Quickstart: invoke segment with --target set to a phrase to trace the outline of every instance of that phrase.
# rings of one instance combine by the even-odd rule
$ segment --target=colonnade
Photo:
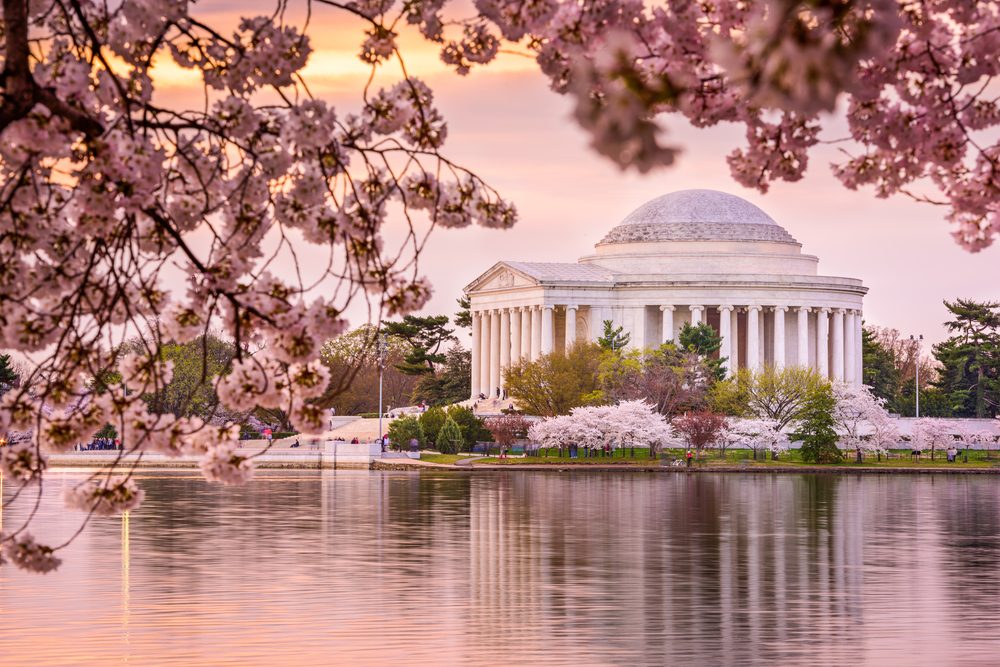
[[[810,367],[831,380],[860,384],[862,380],[862,318],[860,309],[780,304],[764,305],[710,305],[698,304],[632,305],[611,307],[567,304],[563,305],[535,305],[473,310],[472,315],[472,398],[482,394],[495,398],[505,369],[522,360],[534,360],[553,351],[559,338],[568,349],[578,338],[594,341],[603,334],[603,320],[612,320],[616,326],[623,325],[630,335],[632,347],[649,347],[676,340],[680,322],[710,323],[722,338],[720,354],[728,374],[740,368],[758,369],[765,365]],[[578,331],[577,314],[581,308],[589,312],[589,331]],[[555,325],[557,308],[566,313],[559,332]],[[686,310],[685,317],[678,317],[680,309]],[[659,322],[654,322],[658,310]]]

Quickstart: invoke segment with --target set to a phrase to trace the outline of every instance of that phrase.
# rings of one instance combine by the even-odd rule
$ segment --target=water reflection
[[[186,472],[144,473],[147,502],[130,516],[97,520],[73,546],[61,571],[41,578],[0,569],[0,638],[5,664],[95,663],[265,665],[296,661],[301,664],[672,664],[739,665],[990,664],[1000,645],[981,625],[1000,610],[1000,493],[992,477],[723,476],[578,473],[400,473],[272,471],[247,488],[215,487]],[[58,508],[59,487],[80,474],[60,471],[33,531],[52,542],[72,532],[79,517]],[[15,521],[25,510],[15,503],[4,520]]]

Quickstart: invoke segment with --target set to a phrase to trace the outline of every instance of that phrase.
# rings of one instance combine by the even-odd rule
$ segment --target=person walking
[[[692,465],[693,457],[694,455],[692,450],[688,449],[686,452],[686,463],[689,469]]]

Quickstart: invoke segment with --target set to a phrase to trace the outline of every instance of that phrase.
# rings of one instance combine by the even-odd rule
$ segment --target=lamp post
[[[919,381],[920,349],[920,343],[923,339],[922,333],[915,337],[911,334],[909,337],[911,341],[915,341],[916,345],[915,366],[915,417],[919,418],[920,414],[919,409],[920,405],[919,400]]]
[[[386,334],[380,333],[377,340],[377,356],[379,371],[379,444],[382,448],[383,440],[383,372],[388,352],[388,344]]]

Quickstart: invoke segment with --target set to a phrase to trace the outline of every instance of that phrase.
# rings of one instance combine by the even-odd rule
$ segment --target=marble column
[[[831,374],[833,379],[837,381],[844,381],[844,354],[845,350],[844,321],[844,309],[834,309],[832,321],[832,340],[831,344],[832,352],[832,365]]]
[[[817,361],[816,370],[822,377],[828,379],[830,375],[829,370],[829,324],[828,315],[831,309],[825,308],[821,308],[817,310],[817,340],[816,351]]]
[[[491,345],[490,374],[489,378],[490,384],[490,392],[489,396],[496,397],[496,390],[500,387],[501,369],[500,363],[501,355],[501,315],[499,310],[492,312],[491,319],[491,328],[490,341]]]
[[[731,333],[732,337],[731,354],[731,367],[734,373],[738,371],[740,358],[739,347],[739,308],[734,307],[731,316]]]
[[[497,386],[502,388],[505,384],[503,380],[503,373],[510,367],[511,353],[511,328],[510,311],[507,307],[501,310],[500,333],[500,356],[499,360],[500,374]]]
[[[590,327],[591,331],[590,340],[595,343],[603,336],[603,321],[610,318],[605,317],[605,308],[601,306],[590,306]]]
[[[538,360],[542,353],[542,319],[540,306],[534,306],[531,311],[532,327],[531,358],[532,362]]]
[[[798,349],[797,358],[797,365],[804,368],[809,367],[808,358],[809,343],[808,336],[808,318],[809,308],[800,306],[797,310],[797,345]]]
[[[481,314],[481,334],[480,338],[481,346],[481,354],[480,392],[489,397],[490,391],[491,338],[491,325],[492,313],[484,310]]]
[[[673,316],[675,307],[672,305],[660,305],[661,315],[661,325],[662,329],[661,334],[661,343],[674,342],[674,320]]]
[[[471,399],[477,398],[480,391],[481,375],[481,325],[482,315],[477,311],[472,311],[472,331],[471,354]]]
[[[631,308],[632,327],[629,347],[633,349],[643,350],[645,347],[645,338],[646,310],[644,305]]]
[[[691,326],[695,327],[702,323],[703,319],[702,312],[703,314],[704,307],[699,305],[690,305],[689,308],[691,315]]]
[[[542,306],[541,317],[541,355],[550,354],[554,348],[553,306]]]
[[[724,305],[718,308],[720,316],[720,328],[719,332],[721,339],[720,356],[723,360],[723,367],[726,371],[726,375],[730,375],[734,372],[733,359],[733,338],[731,330],[733,306]]]
[[[753,305],[748,307],[747,328],[747,366],[750,370],[755,371],[759,370],[761,365],[760,360],[760,319],[761,307]]]
[[[777,369],[782,369],[785,365],[785,314],[787,310],[787,306],[775,306],[773,310],[774,314],[773,341],[773,366]]]
[[[520,358],[526,360],[530,360],[531,356],[532,324],[532,315],[530,307],[520,307],[520,338],[521,342],[520,351]]]
[[[855,384],[859,386],[864,384],[863,365],[863,314],[861,310],[857,310],[855,320],[855,340],[856,360],[855,358],[856,367]]]
[[[577,306],[567,306],[566,310],[565,341],[565,348],[568,353],[576,341],[577,333],[576,321],[577,317]]]
[[[518,363],[522,356],[521,347],[521,308],[511,308],[510,313],[511,349],[510,363],[514,364]]]
[[[844,331],[844,381],[849,384],[855,384],[856,363],[855,362],[855,310],[848,310],[845,312]]]

